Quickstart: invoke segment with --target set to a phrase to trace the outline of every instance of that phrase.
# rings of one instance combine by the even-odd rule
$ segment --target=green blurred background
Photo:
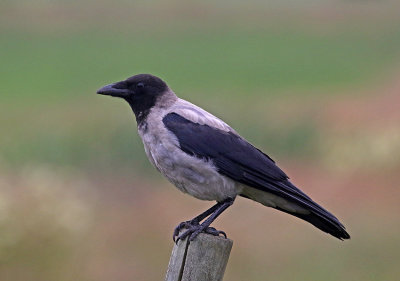
[[[181,193],[159,175],[146,159],[131,111],[122,101],[95,95],[97,88],[139,73],[152,73],[165,79],[178,95],[203,107],[227,121],[240,133],[275,159],[297,185],[340,218],[352,236],[350,241],[340,242],[297,219],[241,198],[214,224],[228,233],[235,242],[224,280],[398,280],[400,255],[399,183],[397,179],[400,169],[400,5],[397,1],[340,1],[336,0],[234,1],[130,1],[2,0],[0,7],[0,281],[89,280],[163,280],[172,247],[171,233],[176,224],[192,217],[209,207],[213,203],[199,201]]]

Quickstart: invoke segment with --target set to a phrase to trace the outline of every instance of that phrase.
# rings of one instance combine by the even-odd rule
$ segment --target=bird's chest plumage
[[[143,142],[146,154],[152,164],[172,183],[180,190],[202,200],[214,200],[221,201],[229,197],[233,198],[239,193],[239,189],[236,183],[230,179],[218,173],[212,162],[187,154],[180,149],[178,140],[163,124],[159,114],[155,116],[149,116],[150,119],[139,126],[139,133]]]

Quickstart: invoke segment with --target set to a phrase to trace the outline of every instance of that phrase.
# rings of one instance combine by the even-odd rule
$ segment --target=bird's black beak
[[[97,94],[113,96],[114,97],[126,98],[131,92],[127,87],[127,85],[125,81],[121,81],[121,82],[114,83],[107,85],[103,87],[97,91]]]

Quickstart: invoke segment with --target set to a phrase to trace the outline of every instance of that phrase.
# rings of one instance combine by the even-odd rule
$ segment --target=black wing
[[[297,204],[311,212],[307,215],[291,213],[277,207],[277,209],[291,214],[301,218],[311,223],[320,229],[331,234],[340,239],[346,239],[350,237],[344,229],[343,225],[339,222],[337,218],[313,201],[303,192],[289,182],[288,177],[275,163],[271,158],[236,134],[231,132],[226,132],[207,125],[201,125],[190,121],[176,113],[169,113],[163,118],[163,122],[167,129],[171,131],[177,137],[180,147],[184,152],[197,157],[213,161],[220,173],[234,180],[257,189],[277,195]]]

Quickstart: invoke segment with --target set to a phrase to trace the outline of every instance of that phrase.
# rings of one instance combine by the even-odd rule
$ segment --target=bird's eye
[[[144,88],[145,85],[143,85],[145,84],[141,82],[137,84],[137,88]]]

